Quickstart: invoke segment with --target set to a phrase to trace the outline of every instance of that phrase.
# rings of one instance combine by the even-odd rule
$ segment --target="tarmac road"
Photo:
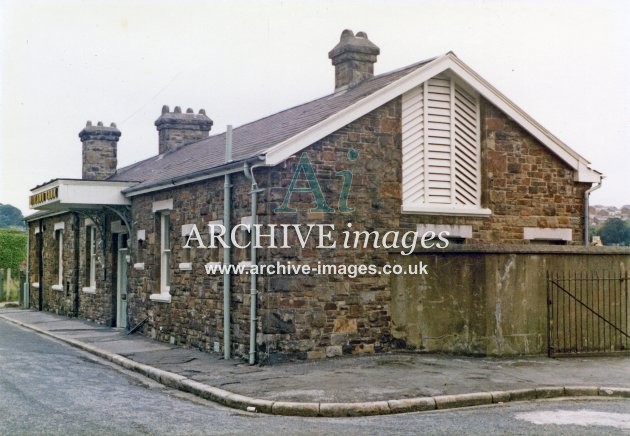
[[[630,404],[629,400],[589,399],[554,401],[517,402],[503,405],[434,412],[357,418],[307,418],[272,416],[246,413],[223,407],[165,387],[137,374],[125,371],[91,355],[0,320],[0,434],[20,435],[25,434],[67,435],[78,434],[134,434],[334,434],[480,434],[499,433],[522,434],[617,434],[630,431]],[[568,424],[552,424],[563,421]]]

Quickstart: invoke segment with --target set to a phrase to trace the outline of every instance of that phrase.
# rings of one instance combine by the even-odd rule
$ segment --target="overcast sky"
[[[327,56],[344,28],[365,32],[382,51],[374,70],[377,75],[451,50],[549,130],[592,162],[592,166],[606,175],[603,188],[592,194],[592,204],[630,205],[629,183],[630,125],[630,2],[624,1],[291,1],[66,1],[0,0],[1,57],[0,148],[0,203],[11,203],[27,214],[29,189],[56,177],[81,178],[81,145],[78,134],[88,120],[117,123],[122,135],[118,148],[119,167],[158,153],[158,136],[153,124],[163,105],[203,108],[214,121],[213,132],[222,132],[227,124],[239,125],[334,91],[333,68]]]

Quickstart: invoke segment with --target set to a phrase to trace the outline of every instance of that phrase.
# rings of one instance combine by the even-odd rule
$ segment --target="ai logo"
[[[319,212],[334,213],[336,210],[328,205],[322,191],[316,175],[307,153],[303,152],[294,173],[288,189],[281,206],[275,209],[274,212],[279,213],[293,213],[298,211],[294,208],[288,207],[293,193],[311,193],[317,206],[308,210],[311,212]],[[354,212],[355,208],[348,207],[348,200],[352,179],[352,170],[343,170],[335,173],[335,176],[340,177],[342,185],[338,201],[338,206],[337,210],[342,213],[347,213]],[[347,157],[349,161],[355,161],[358,157],[359,153],[356,149],[352,148],[348,152]],[[301,181],[300,178],[302,172],[305,178],[304,181],[307,186],[299,187],[295,186]]]

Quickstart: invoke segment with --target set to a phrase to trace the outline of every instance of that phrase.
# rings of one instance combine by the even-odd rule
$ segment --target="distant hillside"
[[[19,209],[11,205],[7,204],[0,204],[0,228],[16,228],[24,230],[25,228],[25,224],[23,220],[24,217]]]

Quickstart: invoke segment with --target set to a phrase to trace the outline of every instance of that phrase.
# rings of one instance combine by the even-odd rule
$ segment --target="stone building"
[[[518,280],[510,266],[491,262],[483,254],[502,247],[528,254],[549,246],[567,250],[584,242],[588,191],[601,184],[601,174],[590,168],[589,162],[554,136],[450,52],[385,74],[373,75],[379,48],[362,32],[345,31],[329,55],[336,73],[333,93],[219,134],[211,134],[212,121],[204,112],[165,107],[155,124],[159,134],[155,157],[117,169],[116,156],[119,129],[89,122],[79,135],[83,145],[83,179],[56,179],[32,189],[31,206],[39,211],[28,217],[30,306],[142,332],[157,339],[248,358],[250,362],[288,358],[312,358],[398,349],[444,350],[477,354],[534,353],[544,352],[539,288],[521,286],[511,302],[503,296],[504,312],[515,311],[515,320],[496,319],[496,292],[503,280]],[[211,271],[223,264],[241,268],[224,274]],[[547,256],[544,252],[527,261],[531,268]],[[309,273],[284,268],[310,266]]]

